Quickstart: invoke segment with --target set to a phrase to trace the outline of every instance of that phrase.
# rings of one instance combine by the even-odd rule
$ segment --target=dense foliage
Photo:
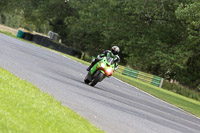
[[[10,2],[3,0],[0,3],[0,12],[4,11],[10,14],[13,12],[17,13],[22,19],[26,28],[30,25],[29,29],[41,32],[47,31],[47,28],[60,34],[64,43],[91,55],[96,55],[106,49],[110,49],[111,45],[118,45],[121,49],[120,58],[121,56],[121,63],[142,71],[158,75],[166,78],[175,80],[182,84],[190,87],[199,90],[200,80],[200,2],[189,0],[139,0],[55,0],[17,0]]]

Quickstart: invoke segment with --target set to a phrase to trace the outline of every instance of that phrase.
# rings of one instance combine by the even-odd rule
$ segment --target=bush
[[[164,81],[163,86],[162,88],[165,89],[169,90],[176,93],[184,96],[190,98],[200,101],[200,93],[195,91],[195,90],[190,89],[181,85],[180,85],[173,83],[169,83],[168,81]]]
[[[91,62],[92,61],[92,57],[86,53],[84,53],[83,60],[89,62]]]

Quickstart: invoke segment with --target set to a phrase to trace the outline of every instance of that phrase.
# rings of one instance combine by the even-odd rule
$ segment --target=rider
[[[90,71],[91,68],[105,56],[108,57],[112,57],[114,60],[115,65],[115,69],[114,69],[115,71],[118,67],[118,65],[120,61],[120,57],[118,55],[120,50],[118,46],[113,46],[111,50],[112,51],[108,50],[104,51],[103,54],[98,55],[97,58],[94,59],[91,64],[87,69],[87,71]]]

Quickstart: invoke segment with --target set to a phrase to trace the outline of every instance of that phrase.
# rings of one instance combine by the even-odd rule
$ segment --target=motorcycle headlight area
[[[103,63],[101,63],[101,67],[104,68],[105,68],[105,64]]]
[[[110,68],[106,69],[106,73],[109,74],[113,73],[112,72],[112,70],[113,69]]]

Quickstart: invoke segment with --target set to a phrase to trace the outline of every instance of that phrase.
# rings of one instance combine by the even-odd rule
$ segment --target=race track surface
[[[86,68],[88,67],[56,53],[10,37],[0,34],[0,67],[6,69],[22,79],[29,81],[45,92],[50,94],[58,100],[64,105],[75,111],[82,116],[87,119],[96,126],[108,133],[200,133],[200,119],[197,118],[179,109],[156,98],[143,92],[120,81],[114,78],[108,78],[94,87],[88,86],[82,81],[87,73]]]

